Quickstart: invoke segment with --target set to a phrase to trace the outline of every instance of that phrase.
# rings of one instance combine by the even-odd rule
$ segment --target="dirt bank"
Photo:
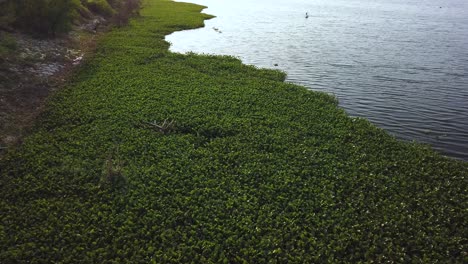
[[[20,143],[22,138],[33,124],[35,119],[42,111],[44,103],[50,94],[64,86],[72,73],[84,60],[92,54],[97,38],[108,28],[102,25],[99,32],[94,31],[96,23],[104,25],[106,21],[101,18],[94,18],[87,23],[77,27],[69,34],[51,39],[41,39],[17,32],[0,31],[0,45],[3,45],[3,51],[0,55],[0,156],[10,148]]]

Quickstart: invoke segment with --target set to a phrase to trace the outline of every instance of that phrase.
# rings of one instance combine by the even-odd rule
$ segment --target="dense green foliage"
[[[9,0],[0,0],[0,29],[11,24],[15,21],[15,10],[16,2]]]
[[[18,45],[15,39],[9,33],[3,32],[0,31],[0,61],[1,63],[2,58],[13,52],[17,49]]]
[[[132,20],[129,26],[108,33],[101,41],[96,56],[82,68],[68,88],[55,95],[32,133],[17,150],[7,154],[0,163],[0,263],[77,263],[261,263],[410,262],[422,263],[447,262],[463,262],[467,255],[466,198],[468,164],[443,157],[424,146],[401,142],[362,119],[348,117],[333,97],[284,82],[284,73],[242,65],[236,58],[169,53],[163,37],[173,31],[202,26],[208,15],[200,15],[201,6],[160,0],[147,0],[140,18]]]
[[[13,24],[21,28],[34,33],[43,34],[52,34],[70,31],[73,16],[76,15],[75,10],[79,7],[80,3],[79,0],[18,0],[14,2],[15,17]]]
[[[58,33],[64,33],[69,31],[74,21],[84,15],[87,19],[90,13],[109,18],[114,17],[118,25],[122,25],[126,23],[131,14],[140,7],[140,0],[5,0],[0,2],[0,28],[11,27],[15,27],[27,32],[33,33],[39,35],[54,35]]]
[[[104,16],[109,17],[113,15],[115,11],[114,10],[108,2],[109,1],[103,0],[87,0],[83,1],[83,3],[87,8],[96,13],[100,14]]]

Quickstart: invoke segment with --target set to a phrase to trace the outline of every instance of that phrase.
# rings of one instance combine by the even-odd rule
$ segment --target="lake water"
[[[173,33],[165,38],[172,43],[170,51],[231,55],[238,57],[245,63],[258,66],[283,70],[288,74],[287,81],[303,85],[311,89],[334,94],[339,100],[340,104],[350,115],[364,117],[399,138],[427,143],[446,155],[468,160],[468,1],[464,0],[193,0],[192,2],[208,6],[204,13],[216,15],[214,19],[206,21],[206,28]],[[305,18],[306,11],[310,17]]]

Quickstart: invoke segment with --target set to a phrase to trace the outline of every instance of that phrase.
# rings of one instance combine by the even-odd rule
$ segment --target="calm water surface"
[[[239,57],[243,62],[261,67],[276,68],[286,71],[288,75],[287,81],[297,83],[312,89],[334,94],[338,97],[340,104],[350,115],[364,117],[399,138],[427,143],[446,155],[468,160],[468,1],[464,0],[237,0],[190,0],[192,2],[208,6],[204,13],[215,14],[217,18],[207,21],[205,28],[175,33],[165,38],[172,43],[171,50],[175,52],[189,52],[231,55]],[[306,11],[310,16],[305,18]]]

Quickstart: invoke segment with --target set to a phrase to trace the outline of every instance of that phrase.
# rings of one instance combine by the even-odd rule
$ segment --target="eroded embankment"
[[[107,30],[112,25],[102,17],[96,16],[80,22],[70,33],[50,38],[34,36],[30,34],[21,33],[12,29],[11,32],[3,31],[0,24],[0,157],[10,149],[21,143],[22,138],[26,135],[43,109],[44,103],[49,95],[67,85],[68,80],[77,66],[83,61],[84,57],[90,57],[94,48],[96,40],[102,32]],[[97,21],[102,24],[98,33],[94,28],[93,24]]]
[[[398,141],[365,120],[349,118],[332,97],[283,82],[284,73],[242,65],[237,58],[175,54],[168,52],[164,36],[174,31],[202,26],[206,15],[200,15],[201,6],[160,0],[147,0],[140,18],[133,20],[130,26],[108,33],[99,43],[96,56],[82,68],[68,88],[54,95],[33,131],[21,147],[7,155],[0,163],[0,262],[9,263],[30,261],[74,263],[78,260],[88,263],[104,262],[159,263],[263,263],[372,262],[441,261],[462,262],[466,255],[466,189],[467,163],[445,158],[425,147]]]

